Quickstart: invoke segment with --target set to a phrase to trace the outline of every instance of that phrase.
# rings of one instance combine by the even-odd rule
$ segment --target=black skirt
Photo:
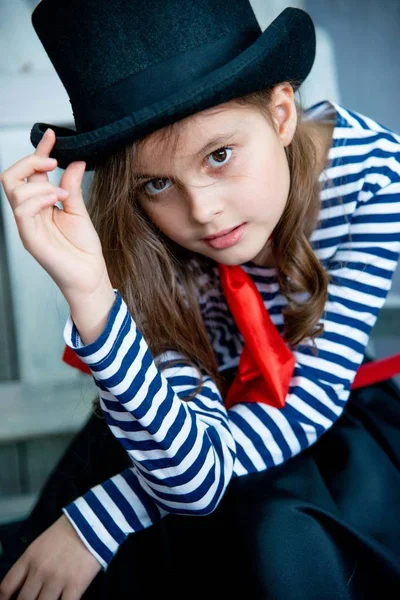
[[[232,480],[222,501],[212,515],[197,517],[169,515],[152,527],[129,536],[121,546],[107,570],[99,573],[82,597],[86,600],[113,600],[158,598],[164,595],[175,598],[238,598],[284,600],[392,600],[400,598],[400,390],[391,380],[352,392],[341,417],[315,444],[283,464],[271,469]],[[48,480],[37,503],[0,560],[1,578],[32,541],[61,515],[61,508],[92,487],[132,464],[102,418],[93,415],[81,432],[77,435]]]

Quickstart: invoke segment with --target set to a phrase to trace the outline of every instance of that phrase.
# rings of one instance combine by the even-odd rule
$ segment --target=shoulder
[[[348,202],[352,204],[368,200],[377,193],[393,183],[397,184],[400,180],[400,135],[371,117],[332,101],[326,100],[312,106],[305,111],[305,119],[321,123],[329,121],[334,123],[331,145],[329,149],[326,165],[320,176],[321,182],[326,184],[322,191],[322,200],[327,199],[330,203],[340,199],[344,203]]]
[[[366,200],[380,189],[400,180],[400,135],[370,117],[332,102],[332,105],[336,112],[336,127],[334,133],[334,142],[331,154],[333,160],[340,157],[349,174],[356,174],[363,180],[359,200]]]
[[[384,199],[386,190],[390,191],[397,187],[400,180],[400,136],[375,120],[361,113],[344,107],[332,101],[324,101],[307,109],[306,114],[308,118],[319,120],[334,120],[335,124],[331,146],[329,150],[327,164],[320,177],[321,187],[321,206],[318,224],[311,237],[311,241],[320,261],[327,265],[341,244],[348,244],[352,225],[356,226],[358,215],[363,211],[369,213],[366,219],[370,222],[382,220],[382,213],[396,210],[395,206],[387,208]]]

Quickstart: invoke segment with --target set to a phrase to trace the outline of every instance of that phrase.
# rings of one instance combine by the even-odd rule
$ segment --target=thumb
[[[71,163],[70,163],[64,172],[60,180],[59,186],[69,192],[69,196],[65,199],[62,200],[65,212],[87,216],[87,212],[82,193],[82,185],[83,177],[85,172],[86,164],[84,161],[76,161]]]

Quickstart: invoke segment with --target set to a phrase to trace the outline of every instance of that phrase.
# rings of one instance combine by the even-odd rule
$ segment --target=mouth
[[[245,223],[243,223],[239,225],[221,231],[216,234],[207,236],[203,238],[202,239],[206,241],[215,239],[225,235],[233,231],[239,227]]]
[[[242,224],[233,228],[228,229],[221,232],[217,235],[211,236],[207,236],[207,238],[203,238],[203,241],[209,246],[215,249],[220,250],[228,248],[238,243],[241,239],[243,235],[247,225],[247,223],[242,223]]]

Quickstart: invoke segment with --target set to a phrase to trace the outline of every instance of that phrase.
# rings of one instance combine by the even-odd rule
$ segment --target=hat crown
[[[81,122],[86,119],[79,118],[83,96],[86,104],[103,90],[156,65],[170,66],[168,62],[175,57],[190,57],[190,53],[209,44],[214,45],[220,40],[229,40],[230,56],[221,51],[209,52],[207,61],[203,54],[200,63],[194,53],[190,69],[193,80],[232,59],[237,53],[237,40],[245,41],[248,46],[261,32],[253,11],[248,0],[236,0],[228,5],[226,0],[114,0],[43,0],[32,13],[32,24],[64,86],[76,111],[76,120]],[[102,123],[85,123],[81,129],[97,126]],[[183,86],[187,81],[189,73],[181,72]],[[168,78],[169,74],[167,70],[163,77]],[[182,64],[178,61],[178,65],[182,72]]]
[[[31,143],[36,147],[49,126],[56,132],[56,141],[51,154],[63,169],[73,160],[85,160],[89,171],[111,153],[157,130],[198,112],[284,81],[290,81],[296,90],[308,74],[315,58],[315,28],[309,15],[300,9],[288,7],[262,32],[248,0],[153,0],[42,0],[32,13],[32,24],[70,98],[76,130],[50,123],[35,123],[31,131]]]

